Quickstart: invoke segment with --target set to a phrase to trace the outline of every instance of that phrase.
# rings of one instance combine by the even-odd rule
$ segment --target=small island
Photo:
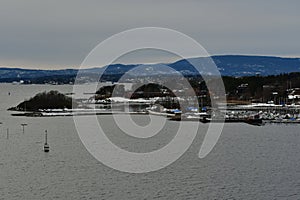
[[[71,109],[75,107],[77,107],[77,103],[73,102],[72,98],[65,95],[57,91],[51,90],[53,91],[39,93],[33,97],[28,100],[26,100],[21,103],[15,107],[10,108],[7,110],[16,111],[28,111],[35,112],[40,110],[51,109]]]

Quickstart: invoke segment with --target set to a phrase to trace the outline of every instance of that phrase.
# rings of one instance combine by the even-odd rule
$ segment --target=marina
[[[284,106],[274,105],[276,106],[264,105],[264,106],[255,104],[251,106],[250,105],[246,106],[239,105],[235,106],[229,106],[225,109],[216,110],[212,110],[208,107],[206,112],[183,112],[177,109],[166,109],[162,108],[159,112],[154,105],[146,107],[150,105],[141,103],[132,105],[130,104],[117,102],[116,105],[111,104],[109,105],[115,109],[65,109],[53,109],[41,110],[37,112],[12,112],[11,116],[40,117],[84,116],[95,115],[112,115],[116,114],[121,115],[153,115],[162,116],[175,121],[198,121],[204,123],[216,123],[220,122],[229,123],[246,123],[254,125],[262,125],[266,123],[300,124],[300,106]],[[26,124],[22,124],[23,130],[24,133],[24,126],[28,126]]]

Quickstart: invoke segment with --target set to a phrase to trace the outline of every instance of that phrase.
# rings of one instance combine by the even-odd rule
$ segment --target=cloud
[[[296,9],[300,8],[300,2],[295,0],[285,1],[276,0],[272,1],[236,1],[232,0],[226,1],[163,1],[154,0],[150,1],[131,0],[127,1],[101,1],[91,0],[87,1],[71,0],[57,0],[49,1],[29,0],[25,1],[9,0],[1,1],[0,14],[0,25],[1,29],[0,42],[0,65],[14,65],[39,68],[57,68],[78,66],[89,52],[100,42],[112,35],[131,28],[150,26],[166,27],[180,31],[194,38],[200,43],[212,54],[224,54],[228,53],[241,54],[300,55],[300,42],[298,38],[300,34],[300,12]],[[165,57],[154,54],[155,57]]]

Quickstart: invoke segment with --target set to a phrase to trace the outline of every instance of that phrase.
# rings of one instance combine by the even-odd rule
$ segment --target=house
[[[300,100],[300,88],[292,88],[294,89],[289,89],[288,92],[288,99],[291,100]]]

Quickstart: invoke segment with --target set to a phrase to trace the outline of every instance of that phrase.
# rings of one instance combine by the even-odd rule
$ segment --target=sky
[[[212,0],[208,1],[194,0],[168,0],[109,0],[105,1],[99,0],[53,0],[49,1],[33,0],[20,1],[16,0],[0,0],[0,66],[47,69],[78,68],[90,51],[101,42],[113,35],[129,29],[141,27],[162,27],[177,30],[193,38],[205,48],[210,55],[229,54],[264,55],[270,55],[288,57],[300,57],[300,0],[288,0],[284,1],[276,0],[263,1],[259,0],[231,0],[223,1]],[[172,54],[147,51],[139,54],[128,56],[123,62],[141,63],[170,62],[178,58]]]

